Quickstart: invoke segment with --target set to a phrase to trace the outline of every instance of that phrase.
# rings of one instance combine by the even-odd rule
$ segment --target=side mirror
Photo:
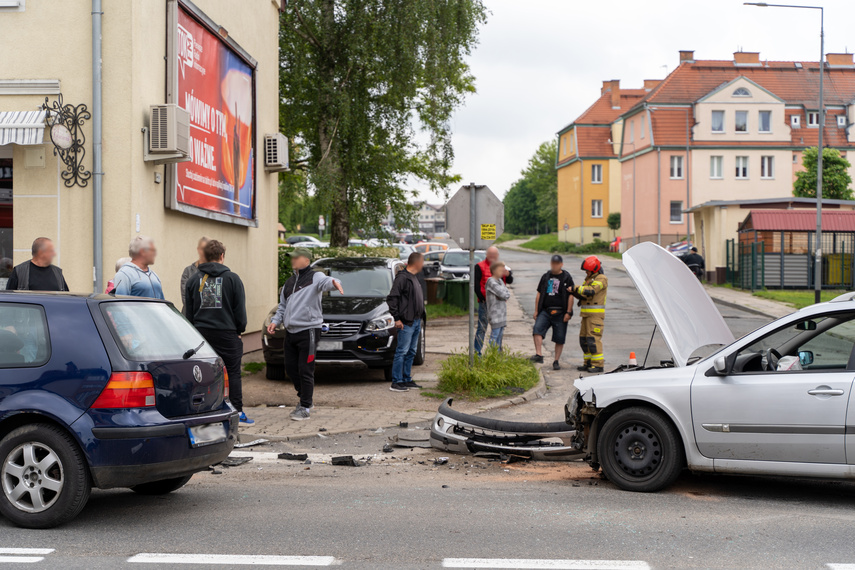
[[[817,325],[815,321],[809,320],[804,321],[800,322],[796,325],[796,330],[803,331],[814,331],[817,329]]]
[[[800,365],[803,367],[811,365],[814,361],[814,355],[812,351],[800,351],[799,354]]]
[[[719,356],[714,359],[713,364],[714,369],[716,373],[721,376],[726,376],[728,372],[727,367],[727,361],[725,356]]]

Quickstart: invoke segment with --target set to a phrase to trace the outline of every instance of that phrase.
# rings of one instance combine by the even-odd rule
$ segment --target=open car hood
[[[623,256],[623,263],[629,275],[662,333],[677,366],[685,366],[692,353],[703,346],[712,345],[726,345],[735,341],[732,332],[699,281],[685,264],[661,247],[651,242],[643,242],[629,249]]]

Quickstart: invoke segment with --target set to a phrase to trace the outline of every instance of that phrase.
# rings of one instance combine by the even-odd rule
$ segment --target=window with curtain
[[[725,116],[725,112],[722,110],[713,110],[712,113],[712,126],[711,131],[717,133],[723,133],[725,130],[724,124]]]
[[[719,179],[723,178],[723,156],[710,156],[710,179]]]
[[[735,111],[735,131],[738,132],[744,133],[748,131],[748,111]]]
[[[759,111],[759,131],[766,133],[771,132],[771,111],[765,110],[767,111]]]

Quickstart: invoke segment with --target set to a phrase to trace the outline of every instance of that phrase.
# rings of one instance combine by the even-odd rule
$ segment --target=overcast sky
[[[454,171],[462,176],[464,183],[486,184],[501,197],[506,193],[540,143],[552,139],[557,131],[580,115],[599,96],[602,80],[620,79],[622,88],[641,87],[643,79],[660,79],[677,66],[679,49],[695,50],[695,59],[732,59],[733,51],[759,51],[763,60],[817,60],[819,55],[819,11],[744,6],[740,0],[484,0],[491,12],[470,62],[478,90],[456,114],[453,125],[455,158]],[[855,51],[855,0],[829,0],[819,3],[825,7],[825,52]],[[421,197],[440,204],[445,200],[422,190]]]

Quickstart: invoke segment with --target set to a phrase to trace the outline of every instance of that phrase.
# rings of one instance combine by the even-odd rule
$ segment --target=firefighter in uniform
[[[584,365],[577,368],[581,371],[592,373],[602,373],[604,369],[604,359],[602,341],[608,283],[607,277],[603,274],[601,261],[595,256],[590,256],[584,260],[581,267],[586,273],[586,281],[570,292],[579,300],[581,317],[580,340],[580,346],[584,355]]]

